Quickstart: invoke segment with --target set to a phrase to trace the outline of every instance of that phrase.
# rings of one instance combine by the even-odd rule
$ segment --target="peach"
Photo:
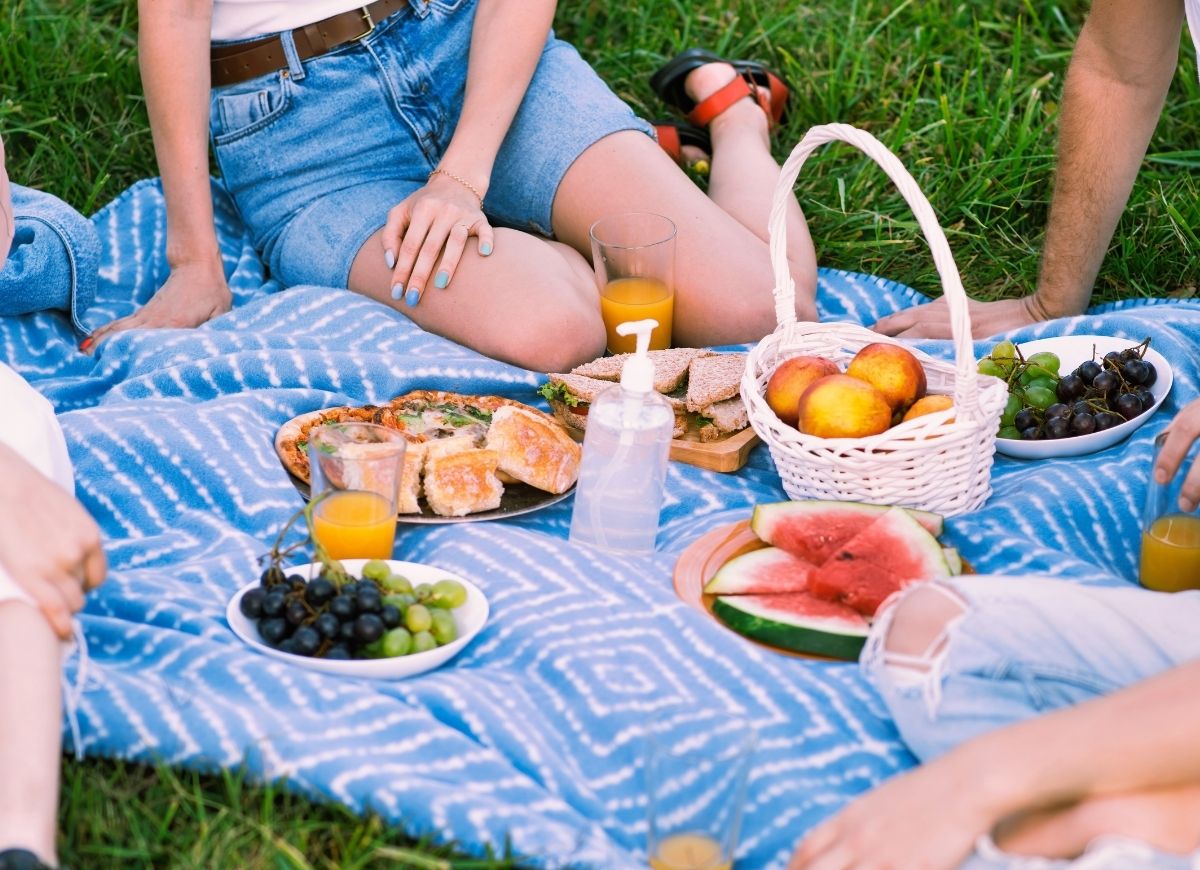
[[[925,372],[919,361],[908,349],[896,344],[878,342],[864,346],[850,362],[845,374],[869,383],[881,392],[894,412],[901,414],[926,393],[927,384]]]
[[[924,396],[916,401],[903,416],[903,422],[928,414],[948,409],[954,406],[952,396],[938,394]]]
[[[884,395],[865,381],[842,374],[832,374],[824,377],[812,383],[801,396],[798,406],[798,428],[803,433],[826,438],[861,437],[878,434],[886,430],[891,423],[892,411]]]
[[[832,374],[839,374],[839,369],[835,363],[823,357],[802,355],[787,359],[778,366],[767,383],[765,394],[765,400],[782,422],[796,427],[798,416],[798,403],[801,395],[811,383],[820,378]]]

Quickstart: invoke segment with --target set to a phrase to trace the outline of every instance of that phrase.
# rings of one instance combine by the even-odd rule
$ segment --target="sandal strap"
[[[682,143],[678,128],[670,124],[655,125],[655,130],[658,143],[663,150],[671,157],[678,162],[681,158],[682,152]]]
[[[742,76],[736,76],[732,80],[705,99],[695,105],[686,117],[689,122],[700,127],[707,127],[715,118],[741,99],[755,95],[750,86]]]

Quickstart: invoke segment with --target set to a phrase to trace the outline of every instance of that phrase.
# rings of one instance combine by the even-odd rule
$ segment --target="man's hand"
[[[60,487],[39,472],[9,447],[0,444],[0,562],[15,582],[36,601],[51,626],[60,637],[67,638],[71,632],[71,615],[83,606],[83,593],[101,583],[106,573],[106,562],[97,525],[80,504]]]
[[[93,332],[79,347],[86,353],[92,353],[99,344],[117,332],[135,328],[190,328],[198,326],[230,309],[232,297],[218,256],[215,260],[190,262],[173,268],[166,282],[143,307],[131,315],[112,321]]]
[[[983,339],[1051,318],[1038,304],[1034,296],[985,302],[967,300],[973,339]],[[872,328],[882,334],[912,338],[952,338],[949,309],[943,297],[929,303],[912,307],[880,319]]]
[[[1174,477],[1189,449],[1200,435],[1200,399],[1194,399],[1179,412],[1167,427],[1167,437],[1158,455],[1153,472],[1156,483],[1165,484]],[[1180,491],[1180,508],[1189,512],[1195,509],[1200,502],[1200,462],[1187,470],[1185,479]]]

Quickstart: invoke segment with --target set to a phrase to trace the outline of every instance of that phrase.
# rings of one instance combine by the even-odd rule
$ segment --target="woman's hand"
[[[484,256],[491,255],[494,242],[493,230],[482,210],[480,198],[466,184],[441,173],[432,176],[427,184],[390,210],[381,238],[386,263],[393,271],[392,298],[403,299],[410,308],[419,302],[436,264],[438,268],[434,281],[435,287],[445,288],[453,277],[461,259],[468,237],[477,237],[479,253]]]
[[[64,639],[71,634],[71,615],[83,607],[83,592],[101,584],[106,572],[106,562],[97,525],[76,499],[42,474],[7,446],[0,447],[0,561],[13,581],[34,599],[56,633]]]
[[[232,299],[219,256],[213,260],[193,261],[174,267],[165,283],[144,306],[131,315],[112,321],[93,332],[79,347],[86,353],[92,353],[99,344],[117,332],[135,328],[190,328],[198,326],[230,309]]]
[[[1167,437],[1159,453],[1153,472],[1155,480],[1162,485],[1173,479],[1191,446],[1200,435],[1200,399],[1194,399],[1179,412],[1166,429]],[[1180,508],[1190,512],[1200,503],[1200,464],[1194,464],[1188,471],[1180,492]]]

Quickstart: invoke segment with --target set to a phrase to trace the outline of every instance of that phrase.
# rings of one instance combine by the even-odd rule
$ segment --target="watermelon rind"
[[[944,556],[951,575],[954,576],[961,575],[963,571],[963,564],[961,556],[955,548],[948,547],[943,549]]]
[[[797,557],[775,547],[767,547],[741,554],[726,562],[704,586],[703,591],[707,594],[757,594],[794,592],[803,591],[807,586],[809,575],[815,566]]]
[[[780,522],[791,520],[810,522],[820,521],[822,511],[835,509],[841,512],[857,512],[867,517],[879,517],[892,509],[892,505],[882,504],[866,504],[862,502],[834,502],[818,499],[803,499],[796,502],[777,502],[755,505],[754,514],[750,519],[750,527],[758,537],[770,544],[774,542],[774,530]],[[941,514],[933,514],[929,511],[904,508],[905,513],[918,522],[935,538],[942,533],[944,522]]]
[[[713,601],[713,613],[724,623],[739,634],[787,650],[850,661],[856,661],[865,643],[869,627],[865,619],[853,610],[814,598],[803,592],[772,596],[720,596]],[[802,615],[772,606],[772,600],[809,600],[819,612],[838,614],[836,616]]]

